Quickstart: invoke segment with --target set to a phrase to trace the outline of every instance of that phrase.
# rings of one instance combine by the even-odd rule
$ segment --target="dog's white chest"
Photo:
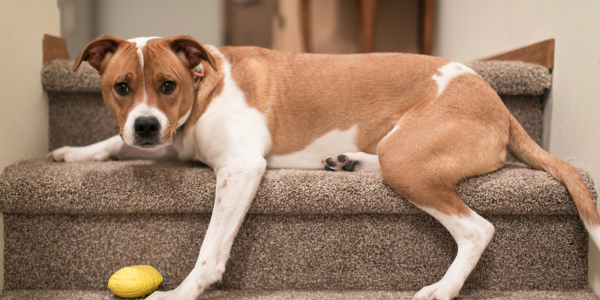
[[[270,146],[271,139],[267,127],[267,122],[265,116],[257,110],[249,106],[246,101],[245,96],[231,76],[231,65],[222,54],[213,48],[216,54],[220,56],[223,62],[222,69],[224,75],[224,87],[220,95],[213,99],[206,111],[194,126],[174,145],[181,160],[199,160],[213,167],[230,163],[242,161],[256,154],[265,156]]]

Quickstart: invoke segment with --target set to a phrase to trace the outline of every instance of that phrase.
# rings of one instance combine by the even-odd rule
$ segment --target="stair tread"
[[[291,290],[277,291],[228,290],[212,290],[205,293],[200,299],[223,300],[227,299],[244,300],[289,300],[293,299],[306,300],[326,299],[331,300],[363,300],[368,299],[389,300],[411,299],[415,292],[399,291],[295,291]],[[483,299],[498,300],[532,300],[545,299],[596,300],[600,298],[588,289],[581,290],[557,291],[503,291],[481,290],[462,291],[459,300]],[[91,300],[122,299],[115,296],[110,291],[95,291],[63,290],[59,291],[51,290],[19,290],[5,292],[0,296],[0,300],[19,300],[23,299],[48,300],[59,300],[72,299]]]
[[[515,61],[483,61],[466,64],[480,75],[501,95],[542,95],[545,89],[550,88],[552,76],[548,69],[540,65]],[[45,91],[62,92],[100,92],[101,78],[97,71],[84,61],[76,73],[72,71],[74,61],[64,60],[56,60],[44,65],[42,72],[42,84]]]
[[[499,95],[542,95],[546,89],[550,88],[552,81],[552,76],[548,69],[540,65],[530,63],[526,63],[518,61],[479,61],[466,64],[486,80]]]
[[[213,205],[216,181],[213,171],[197,163],[183,162],[131,161],[75,163],[57,163],[41,160],[27,160],[8,166],[0,177],[0,211],[7,213],[36,214],[69,214],[76,215],[149,213],[156,214],[185,213],[210,213]],[[249,213],[268,214],[354,214],[367,213],[390,214],[421,214],[421,212],[383,182],[381,173],[357,173],[299,170],[267,170]],[[471,208],[483,215],[514,215],[526,214],[549,215],[570,215],[577,214],[576,208],[564,186],[545,172],[528,168],[509,166],[492,173],[468,179],[459,185],[458,194]],[[579,171],[595,199],[596,194],[590,174],[584,171]]]

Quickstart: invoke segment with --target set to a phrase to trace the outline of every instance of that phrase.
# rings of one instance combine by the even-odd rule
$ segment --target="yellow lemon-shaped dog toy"
[[[155,291],[163,280],[163,278],[157,270],[148,265],[137,265],[139,266],[134,266],[122,268],[112,275],[108,282],[108,288],[116,295],[123,298],[139,298],[150,294]]]

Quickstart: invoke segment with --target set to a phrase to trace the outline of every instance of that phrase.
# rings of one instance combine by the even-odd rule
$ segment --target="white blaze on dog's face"
[[[127,40],[104,35],[90,43],[75,61],[74,70],[78,68],[82,61],[87,61],[100,72],[102,78],[101,87],[104,101],[109,111],[118,121],[121,136],[126,144],[144,149],[166,146],[171,144],[177,128],[185,122],[190,114],[197,90],[197,86],[192,71],[204,59],[215,69],[214,60],[204,47],[189,36],[179,36],[167,38],[139,38]]]

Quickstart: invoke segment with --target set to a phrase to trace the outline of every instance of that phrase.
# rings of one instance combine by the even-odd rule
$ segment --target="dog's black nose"
[[[160,126],[158,120],[154,117],[140,117],[135,120],[134,127],[136,134],[144,138],[150,138],[156,135],[159,130]]]

